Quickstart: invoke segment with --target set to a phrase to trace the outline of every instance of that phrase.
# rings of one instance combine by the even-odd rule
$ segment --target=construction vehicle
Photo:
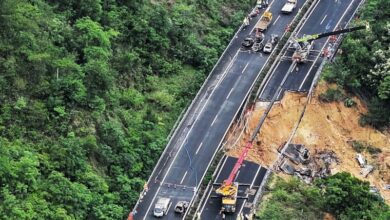
[[[162,197],[158,199],[155,205],[155,207],[153,213],[155,217],[164,217],[162,216],[167,215],[169,209],[172,203],[171,199],[169,198]]]
[[[258,31],[262,32],[266,30],[270,24],[272,20],[272,13],[268,11],[266,11],[261,18],[256,25],[255,29],[257,30],[255,31]]]
[[[238,190],[239,184],[238,182],[234,182],[234,180],[238,172],[241,167],[244,160],[249,151],[252,147],[253,144],[251,140],[250,142],[248,142],[242,154],[241,154],[229,176],[216,191],[216,193],[222,196],[222,206],[221,211],[227,213],[234,213],[236,209],[237,199]]]
[[[287,0],[287,1],[283,7],[282,6],[281,12],[287,14],[291,13],[295,9],[297,2],[297,0]]]
[[[334,31],[318,34],[310,35],[302,36],[304,37],[298,39],[294,38],[293,39],[290,43],[289,49],[293,49],[295,51],[294,52],[291,58],[292,61],[296,61],[297,63],[301,63],[309,61],[312,61],[308,59],[308,58],[311,52],[320,52],[318,51],[314,51],[314,40],[315,40],[326,37],[355,31],[367,28],[367,26],[356,26],[358,27],[348,28],[342,29]],[[284,59],[288,58],[289,60],[288,56],[283,58]]]

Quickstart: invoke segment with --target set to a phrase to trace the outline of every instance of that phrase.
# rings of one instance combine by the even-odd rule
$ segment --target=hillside
[[[367,107],[356,97],[352,98],[358,103],[355,107],[349,108],[344,106],[344,103],[340,102],[325,103],[319,100],[319,95],[326,91],[330,86],[322,82],[316,90],[306,110],[302,120],[291,142],[297,144],[304,144],[309,150],[312,155],[323,150],[334,151],[340,163],[332,167],[332,173],[342,172],[342,171],[351,173],[358,178],[365,181],[369,181],[372,185],[377,187],[388,204],[390,204],[390,190],[385,190],[384,186],[390,183],[390,134],[387,132],[381,132],[371,127],[363,127],[359,124],[358,120],[361,115],[367,112]],[[262,128],[256,143],[248,156],[248,160],[254,161],[267,167],[271,167],[276,159],[278,154],[277,150],[280,145],[287,141],[291,134],[293,129],[296,124],[303,109],[303,105],[306,100],[306,95],[297,93],[287,93],[280,103],[276,103],[269,114]],[[350,144],[354,141],[367,144],[381,151],[370,154],[366,149],[362,153],[369,163],[375,165],[374,172],[366,178],[359,174],[361,169],[355,158],[357,153],[356,149]],[[238,146],[243,146],[256,126],[265,109],[266,108],[259,105],[250,114],[248,126],[245,135]],[[238,147],[229,151],[228,154],[237,157],[243,148]]]
[[[178,116],[192,99],[241,22],[243,16],[252,6],[249,0],[206,1],[89,0],[85,1],[30,0],[0,0],[0,207],[1,219],[122,219],[130,211],[167,142],[167,137]]]

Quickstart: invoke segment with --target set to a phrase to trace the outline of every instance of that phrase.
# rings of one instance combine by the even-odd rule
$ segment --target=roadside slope
[[[369,126],[361,127],[358,122],[361,114],[367,112],[367,108],[358,98],[352,97],[356,103],[356,107],[348,108],[341,102],[324,103],[318,100],[319,95],[332,86],[324,83],[320,83],[315,92],[296,133],[291,142],[305,144],[313,155],[316,151],[327,150],[331,150],[335,152],[340,161],[339,165],[335,166],[332,172],[346,171],[363,180],[368,181],[379,189],[386,202],[390,204],[390,190],[384,190],[384,185],[390,183],[390,135],[379,131]],[[300,113],[303,109],[303,105],[306,100],[306,94],[296,93],[286,93],[283,99],[280,103],[275,104],[266,120],[253,150],[249,153],[248,160],[254,161],[266,166],[270,166],[277,157],[277,148],[288,139],[292,130],[299,118]],[[352,146],[352,141],[357,141],[374,147],[380,149],[381,153],[371,154],[366,151],[362,153],[367,160],[369,164],[375,165],[374,172],[364,179],[360,174],[360,168],[355,158],[357,153]],[[245,133],[237,146],[232,148],[228,153],[231,156],[237,156],[248,137],[255,127],[265,108],[258,104],[254,111],[248,114],[248,126]]]

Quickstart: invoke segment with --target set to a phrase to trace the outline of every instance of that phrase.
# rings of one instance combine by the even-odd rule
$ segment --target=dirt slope
[[[357,103],[357,107],[349,108],[345,107],[343,103],[323,103],[318,100],[318,95],[325,91],[330,86],[322,83],[317,88],[296,133],[291,142],[305,144],[312,154],[316,151],[320,151],[325,149],[334,151],[340,160],[340,164],[336,166],[333,172],[346,171],[351,173],[361,179],[369,181],[379,189],[386,201],[390,204],[390,190],[384,190],[384,184],[390,184],[390,135],[387,133],[383,133],[370,127],[362,127],[358,124],[358,120],[361,114],[367,111],[366,107],[359,99],[353,98]],[[298,93],[286,93],[282,101],[274,105],[261,130],[258,140],[246,159],[257,162],[265,166],[271,166],[277,157],[277,148],[287,140],[291,134],[293,128],[298,120],[306,100],[306,94]],[[382,150],[382,152],[375,155],[371,155],[366,152],[363,153],[369,164],[374,165],[375,169],[373,173],[364,178],[360,175],[360,168],[355,158],[356,152],[349,142],[354,140],[365,142]],[[248,121],[248,125],[236,146],[231,147],[228,154],[232,156],[238,156],[245,142],[249,137],[256,126],[265,109],[260,102],[247,116]],[[239,137],[240,128],[236,130],[232,137]]]

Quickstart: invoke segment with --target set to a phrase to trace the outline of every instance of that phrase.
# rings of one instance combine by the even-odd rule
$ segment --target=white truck
[[[297,0],[287,0],[287,1],[283,7],[282,6],[281,12],[286,14],[290,13],[295,9],[297,2]]]
[[[171,199],[170,198],[166,198],[162,197],[158,199],[155,205],[155,207],[153,213],[155,217],[164,217],[162,216],[167,215],[169,209],[172,203]]]

